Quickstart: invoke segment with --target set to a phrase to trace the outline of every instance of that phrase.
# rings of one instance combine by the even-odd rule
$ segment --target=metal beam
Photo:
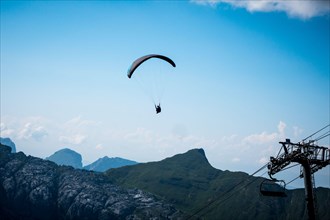
[[[270,162],[268,165],[268,173],[270,177],[281,171],[291,163],[298,163],[302,165],[303,169],[303,175],[299,176],[304,178],[305,188],[305,193],[307,205],[309,220],[315,220],[316,215],[315,210],[313,189],[312,174],[323,168],[330,164],[330,149],[324,147],[316,146],[315,141],[311,141],[307,143],[302,142],[300,143],[292,143],[289,138],[284,142],[279,142],[282,146],[280,151],[277,157],[270,157]],[[284,152],[282,154],[282,148]]]

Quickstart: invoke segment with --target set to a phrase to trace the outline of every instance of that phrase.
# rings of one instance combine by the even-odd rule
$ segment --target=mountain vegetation
[[[137,164],[137,162],[125,159],[118,157],[110,158],[106,156],[102,158],[100,158],[94,162],[88,165],[83,167],[83,169],[94,171],[103,172],[107,170],[112,168],[116,168],[129,165],[133,165]]]
[[[286,190],[287,197],[283,198],[271,197],[262,196],[259,191],[259,187],[264,178],[258,177],[254,177],[242,172],[234,172],[218,170],[212,167],[205,156],[203,149],[194,149],[182,154],[176,155],[158,162],[143,163],[133,166],[129,166],[116,169],[112,169],[106,172],[110,179],[115,183],[128,188],[138,188],[157,195],[166,201],[171,203],[184,212],[187,219],[196,219],[200,217],[207,219],[296,219],[307,219],[307,212],[305,202],[304,189]],[[318,209],[318,217],[321,219],[330,219],[330,212],[329,208],[330,200],[330,189],[322,188],[316,189]]]

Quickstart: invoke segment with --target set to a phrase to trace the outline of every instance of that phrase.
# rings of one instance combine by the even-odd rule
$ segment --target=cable
[[[258,180],[258,178],[254,178],[251,182],[249,182],[240,188],[239,188],[235,191],[239,191],[245,188],[257,180]],[[233,193],[218,203],[218,205],[219,205],[223,203],[234,195],[236,194],[234,193]],[[264,172],[261,176],[262,176],[267,173],[267,172],[268,171]]]
[[[249,185],[256,181],[257,180],[259,179],[257,178],[254,179],[250,182],[249,182],[243,186],[239,188],[238,188],[231,194],[227,197],[220,201],[215,205],[219,206],[220,205],[229,199],[234,195],[235,195],[236,191],[239,191],[245,188]],[[199,217],[205,216],[206,212],[205,214],[201,214]],[[268,171],[264,172],[261,176],[262,176],[267,173],[267,172]],[[245,180],[247,180],[252,176],[250,176]]]
[[[322,128],[311,135],[302,140],[302,142],[306,141],[307,139],[313,136],[326,128],[330,126],[330,124],[328,124],[328,125]]]
[[[252,176],[259,172],[263,169],[267,167],[268,163],[267,163],[256,171],[251,175],[247,177],[248,178],[242,180],[238,183],[226,191],[224,194],[220,195],[213,200],[208,203],[204,206],[199,209],[191,215],[186,218],[186,220],[190,219],[195,216],[199,213],[201,212],[216,202],[222,197],[229,193],[229,192],[233,190],[238,186],[244,182]],[[229,198],[227,197],[225,200],[226,200]]]
[[[286,185],[288,185],[299,178],[301,177],[299,176],[295,178],[288,182]]]
[[[320,140],[330,135],[330,131],[329,131],[325,133],[314,140],[315,142]]]
[[[301,165],[297,163],[298,164],[291,165],[293,166],[286,167],[280,170],[283,171],[289,169],[296,166]]]

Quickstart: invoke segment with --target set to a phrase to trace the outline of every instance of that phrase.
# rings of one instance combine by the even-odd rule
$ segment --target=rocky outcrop
[[[26,155],[22,153],[11,153],[9,147],[0,145],[0,219],[180,219],[180,213],[173,206],[164,203],[151,194],[142,191],[137,189],[125,189],[113,184],[109,181],[108,177],[103,174],[84,170],[79,170],[66,166],[59,166],[52,162]]]
[[[0,143],[4,145],[9,146],[11,148],[11,152],[14,153],[16,153],[16,146],[14,142],[9,138],[4,138],[0,137]]]

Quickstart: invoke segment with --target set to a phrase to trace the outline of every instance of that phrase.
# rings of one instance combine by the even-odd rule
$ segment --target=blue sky
[[[220,170],[237,170],[252,173],[268,161],[269,156],[276,155],[280,146],[277,142],[289,138],[297,142],[330,123],[329,52],[329,1],[306,1],[297,5],[295,1],[275,1],[271,4],[264,1],[225,1],[101,1],[97,2],[33,1],[1,1],[1,137],[9,137],[17,144],[17,149],[29,154],[43,158],[64,147],[68,147],[82,154],[85,164],[106,155],[112,157],[117,156],[141,162],[156,161],[195,148],[203,148],[211,164]],[[159,72],[163,77],[164,94],[162,100],[162,113],[156,116],[153,104],[136,79],[127,79],[126,72],[132,62],[139,57],[151,53],[164,54],[175,61],[177,68],[152,59],[142,67],[141,73]],[[317,184],[329,187],[329,166],[316,174]],[[299,171],[293,169],[284,177],[288,181],[299,175]],[[329,148],[329,137],[318,143]],[[302,180],[298,180],[291,185],[302,186]]]

